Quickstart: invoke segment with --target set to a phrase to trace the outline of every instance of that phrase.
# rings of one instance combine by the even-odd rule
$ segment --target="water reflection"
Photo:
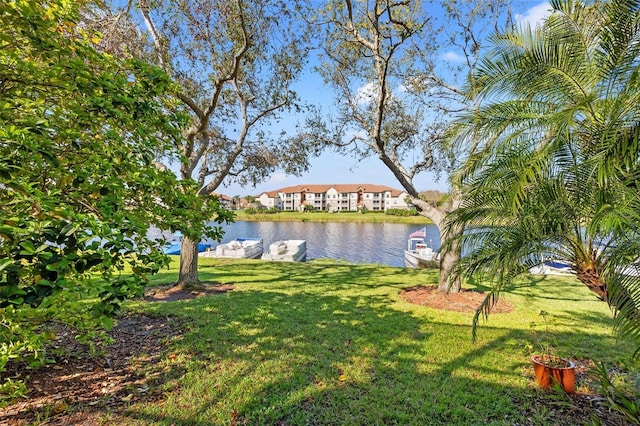
[[[278,240],[287,239],[303,239],[307,241],[308,259],[323,258],[342,259],[359,263],[377,263],[392,266],[404,266],[403,254],[409,234],[423,227],[423,225],[414,225],[390,223],[350,223],[328,222],[248,222],[240,221],[232,224],[223,226],[225,233],[222,243],[238,238],[247,237],[258,237],[263,238],[265,247]],[[440,247],[440,240],[436,225],[426,225],[426,241],[431,243],[432,247],[437,251]]]

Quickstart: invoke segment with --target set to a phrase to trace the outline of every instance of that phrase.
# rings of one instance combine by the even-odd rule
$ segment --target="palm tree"
[[[628,266],[637,260],[640,249],[638,228],[640,207],[639,127],[640,107],[640,9],[639,1],[621,0],[587,5],[582,1],[556,0],[551,2],[553,12],[543,25],[534,29],[518,28],[493,38],[494,49],[485,57],[475,79],[479,84],[471,89],[483,99],[482,107],[459,120],[457,139],[478,141],[482,145],[479,154],[469,159],[458,175],[464,186],[464,203],[452,216],[453,222],[474,227],[460,239],[467,255],[460,263],[459,272],[465,275],[480,273],[493,282],[493,289],[474,318],[474,333],[480,317],[486,317],[501,291],[517,277],[550,257],[570,264],[578,279],[615,310],[618,330],[637,339],[640,354],[640,277],[628,274]]]

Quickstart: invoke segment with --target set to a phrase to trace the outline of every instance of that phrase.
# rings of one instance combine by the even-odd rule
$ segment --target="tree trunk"
[[[464,228],[460,226],[452,226],[447,233],[443,232],[443,228],[444,224],[437,224],[440,234],[441,239],[440,262],[440,273],[438,289],[439,292],[459,292],[461,289],[461,280],[459,275],[454,269],[461,257],[461,249],[457,239],[462,233]]]
[[[411,202],[419,209],[421,215],[427,217],[435,224],[439,231],[441,241],[440,260],[440,271],[438,291],[445,292],[459,292],[461,289],[461,281],[459,275],[455,271],[457,264],[461,257],[461,248],[457,239],[462,233],[465,228],[451,225],[449,232],[444,232],[447,226],[446,217],[449,210],[457,208],[460,202],[459,191],[452,190],[450,197],[450,206],[432,206],[428,202],[414,197]]]
[[[198,243],[197,241],[193,241],[185,236],[182,240],[181,246],[180,265],[178,280],[176,285],[184,289],[196,289],[201,287],[201,284],[198,279],[198,253],[197,249]]]
[[[591,265],[581,264],[573,268],[576,273],[577,279],[585,285],[603,301],[608,301],[607,288],[606,284],[603,280],[600,271]]]

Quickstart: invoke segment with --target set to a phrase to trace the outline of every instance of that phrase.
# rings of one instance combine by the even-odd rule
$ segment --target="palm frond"
[[[639,261],[640,185],[640,1],[628,0],[588,3],[578,0],[552,0],[553,12],[541,27],[510,30],[493,38],[494,47],[482,60],[474,79],[480,86],[471,89],[481,97],[482,105],[459,121],[457,129],[458,144],[471,140],[475,151],[456,176],[463,185],[464,200],[459,210],[450,215],[450,223],[470,230],[459,238],[466,256],[461,260],[458,270],[465,275],[480,275],[493,283],[492,291],[474,317],[474,332],[480,318],[485,318],[508,282],[549,256],[569,262],[585,285],[607,300],[615,313],[617,331],[637,340],[640,355],[640,278],[620,272]]]

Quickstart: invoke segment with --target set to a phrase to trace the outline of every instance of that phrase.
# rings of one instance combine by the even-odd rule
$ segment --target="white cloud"
[[[550,15],[551,5],[546,1],[542,3],[529,9],[524,13],[515,15],[516,22],[520,27],[524,27],[528,25],[533,29],[542,24],[542,22]]]
[[[268,184],[278,184],[282,183],[287,182],[288,179],[286,174],[282,173],[274,173],[274,174],[270,176],[270,178],[267,183]]]
[[[451,51],[448,51],[443,54],[443,58],[447,61],[453,63],[461,63],[465,61],[465,58],[461,55],[455,52]]]
[[[374,83],[370,82],[365,84],[359,88],[355,97],[354,100],[357,104],[366,104],[371,102],[376,99],[377,95],[376,87]]]

